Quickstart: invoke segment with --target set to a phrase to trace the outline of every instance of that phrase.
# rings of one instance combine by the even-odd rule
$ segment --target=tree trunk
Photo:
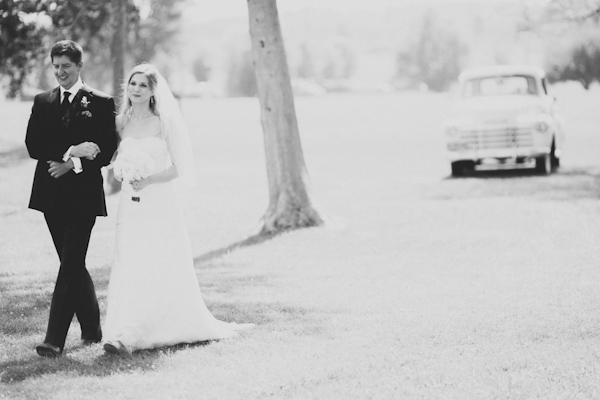
[[[120,97],[122,89],[120,84],[125,78],[125,57],[127,34],[127,0],[111,0],[111,6],[113,14],[113,25],[111,45],[111,54],[113,74],[113,79],[112,94],[115,99],[115,103],[118,111]],[[110,194],[118,192],[121,184],[114,176],[112,168],[107,173],[107,192]]]
[[[321,225],[323,221],[311,205],[307,189],[307,177],[298,128],[288,67],[279,22],[276,0],[248,0],[250,34],[258,95],[261,107],[261,120],[263,129],[269,190],[269,206],[261,222],[261,233],[273,233],[293,229]]]
[[[113,91],[112,95],[116,98],[119,98],[121,91],[121,82],[125,77],[125,61],[127,22],[127,9],[126,4],[127,0],[111,0],[111,6],[113,14],[113,31],[111,43],[111,52],[113,75]]]
[[[589,90],[590,84],[591,86],[591,81],[588,79],[584,77],[582,77],[581,79],[580,77],[580,82],[586,91]]]

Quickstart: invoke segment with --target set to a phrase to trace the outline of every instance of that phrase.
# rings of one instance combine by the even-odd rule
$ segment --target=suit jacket
[[[76,94],[67,112],[61,112],[60,103],[60,89],[58,88],[36,95],[28,125],[25,142],[30,156],[38,160],[34,177],[29,207],[42,212],[61,209],[77,214],[107,216],[101,171],[102,166],[108,165],[117,147],[117,134],[115,126],[115,104],[111,97],[84,84],[83,88]],[[101,151],[93,161],[81,157],[83,172],[77,174],[72,170],[58,178],[53,178],[49,173],[48,160],[61,161],[69,147],[86,141],[96,143]]]

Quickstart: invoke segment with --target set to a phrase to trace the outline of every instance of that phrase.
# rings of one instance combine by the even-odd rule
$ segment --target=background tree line
[[[549,3],[544,16],[545,24],[555,26],[558,31],[559,37],[554,37],[549,45],[551,49],[547,64],[548,77],[550,82],[565,81],[577,81],[587,90],[593,82],[600,82],[600,34],[597,29],[600,21],[600,0],[581,1],[575,0],[553,0]]]
[[[398,52],[396,60],[396,78],[406,87],[418,87],[425,88],[435,91],[444,91],[457,79],[464,65],[464,57],[468,51],[466,44],[461,40],[456,32],[443,28],[433,13],[429,12],[424,15],[419,33],[407,50]]]
[[[351,80],[357,63],[356,57],[349,46],[340,42],[335,44],[326,58],[317,60],[315,52],[305,41],[297,47],[297,57],[290,59],[290,74],[292,78],[312,81],[332,91],[343,90],[337,82]],[[229,68],[227,75],[227,93],[231,96],[255,96],[257,92],[255,77],[252,62],[251,52],[248,50],[237,53],[233,53],[230,59]]]
[[[521,31],[529,31],[543,39],[542,44],[545,51],[545,68],[550,82],[571,81],[579,82],[587,90],[593,82],[600,82],[600,33],[597,28],[600,21],[600,0],[552,0],[541,9],[537,8],[533,11],[525,4],[522,18],[517,29],[517,34]],[[456,32],[440,24],[433,12],[427,12],[423,18],[419,32],[408,49],[398,52],[396,60],[396,77],[403,87],[424,87],[436,91],[446,90],[454,82],[465,65],[465,60],[469,52],[468,46]],[[497,56],[498,63],[504,63],[503,56]]]
[[[91,85],[114,94],[116,86],[112,82],[118,82],[123,76],[115,76],[113,65],[116,59],[122,60],[123,64],[130,66],[143,61],[150,62],[160,53],[168,53],[172,49],[170,43],[177,31],[177,24],[181,14],[180,0],[0,0],[0,74],[7,89],[7,97],[12,98],[21,95],[26,84],[41,89],[49,89],[54,83],[49,77],[49,49],[54,42],[67,38],[78,42],[83,46],[85,54],[85,78]],[[115,37],[125,39],[118,50],[124,54],[115,54]]]
[[[257,91],[250,50],[245,46],[224,44],[219,51],[225,51],[226,63],[216,63],[200,48],[182,47],[176,35],[181,27],[183,7],[189,5],[183,0],[0,0],[0,81],[7,90],[7,97],[30,97],[31,91],[50,88],[54,83],[49,66],[48,49],[58,39],[70,38],[81,43],[86,51],[84,77],[91,84],[115,95],[118,89],[118,80],[130,66],[143,61],[156,63],[167,78],[184,70],[194,77],[191,82],[209,82],[216,76],[226,76],[222,81],[217,79],[216,95],[243,96],[256,96]],[[473,16],[471,21],[463,19],[461,23],[448,24],[448,16],[436,8],[427,10],[416,18],[404,36],[398,37],[393,56],[385,58],[394,74],[389,77],[376,76],[398,90],[419,88],[443,92],[454,84],[460,71],[466,67],[483,63],[509,63],[515,61],[508,49],[494,49],[496,43],[487,42],[491,55],[484,60],[478,56],[482,49],[472,45],[474,40],[487,16]],[[600,35],[598,31],[600,0],[552,0],[543,6],[533,2],[522,4],[523,14],[514,33],[498,40],[509,42],[519,35],[526,33],[538,38],[535,47],[544,49],[545,57],[543,64],[551,82],[571,80],[579,82],[586,88],[600,79]],[[290,71],[292,80],[313,83],[328,91],[351,91],[361,66],[366,47],[345,31],[326,43],[320,42],[302,32],[288,43]],[[186,53],[197,54],[186,63],[180,57]],[[189,80],[172,87],[185,89],[190,87]],[[373,42],[372,49],[380,46]],[[118,65],[127,66],[119,70]]]

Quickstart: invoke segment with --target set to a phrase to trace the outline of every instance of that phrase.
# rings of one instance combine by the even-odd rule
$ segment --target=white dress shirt
[[[62,103],[65,91],[68,91],[70,93],[69,98],[69,102],[72,102],[78,91],[83,87],[83,83],[80,77],[79,77],[75,84],[68,90],[60,86],[60,102]],[[63,156],[63,161],[67,162],[68,158],[72,160],[74,166],[73,169],[76,174],[83,172],[82,164],[79,157],[73,157],[69,155],[74,146],[70,146],[66,153]]]

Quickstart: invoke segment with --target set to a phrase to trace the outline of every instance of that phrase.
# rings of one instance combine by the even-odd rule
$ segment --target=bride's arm
[[[178,177],[178,173],[176,165],[171,165],[170,167],[158,173],[151,175],[146,178],[149,184],[159,183],[163,183],[168,182]]]
[[[138,191],[143,189],[147,186],[151,184],[162,183],[168,182],[178,177],[178,173],[176,165],[171,165],[170,167],[158,173],[154,174],[142,179],[133,181],[130,183],[134,184],[134,190]]]

